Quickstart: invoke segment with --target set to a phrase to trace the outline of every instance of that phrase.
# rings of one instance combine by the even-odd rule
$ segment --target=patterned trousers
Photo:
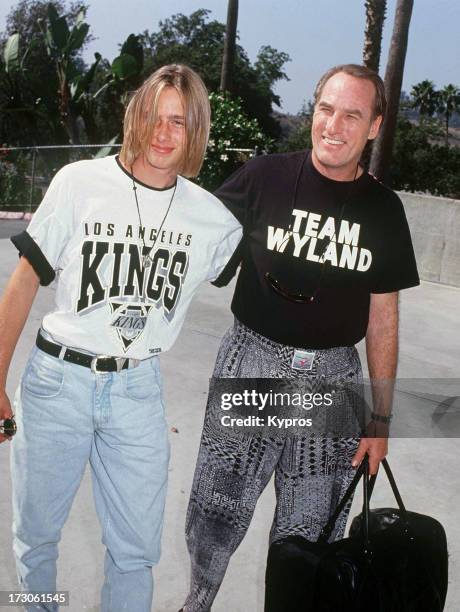
[[[248,528],[258,499],[274,472],[277,504],[270,535],[270,542],[288,535],[301,535],[314,542],[355,474],[351,462],[360,438],[341,438],[288,435],[283,438],[267,435],[263,432],[247,435],[238,434],[230,429],[223,431],[214,425],[220,399],[210,392],[186,521],[186,539],[191,561],[191,586],[183,610],[187,612],[205,612],[209,611],[223,579],[231,556],[242,540]],[[213,376],[217,378],[310,378],[314,380],[322,379],[329,383],[342,382],[359,383],[362,379],[360,360],[355,347],[341,347],[316,351],[312,371],[294,370],[291,365],[295,349],[269,340],[236,321],[234,327],[227,332],[221,343]],[[351,500],[337,521],[331,540],[343,537]]]

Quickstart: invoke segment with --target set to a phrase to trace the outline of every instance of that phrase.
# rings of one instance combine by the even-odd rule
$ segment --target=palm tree
[[[366,20],[366,25],[364,35],[363,64],[370,69],[378,73],[381,53],[381,44],[383,27],[386,13],[386,0],[365,0]],[[368,141],[361,157],[361,163],[366,169],[369,168],[373,142]]]
[[[430,80],[425,79],[425,80],[413,86],[411,92],[411,106],[419,111],[421,122],[426,117],[432,117],[439,107],[439,92],[436,91],[434,83]]]
[[[449,146],[449,122],[453,113],[458,113],[460,110],[460,89],[453,84],[449,84],[439,91],[438,100],[438,112],[444,116],[445,124],[445,130],[446,146]]]
[[[226,31],[225,37],[221,76],[220,89],[222,91],[230,91],[232,86],[232,75],[234,64],[236,41],[236,35],[238,15],[238,0],[229,0],[228,5]]]
[[[387,98],[387,109],[384,122],[374,145],[370,165],[371,172],[378,178],[384,182],[387,177],[391,158],[402,84],[407,46],[410,21],[413,7],[413,0],[398,0],[396,10],[391,43],[384,81]]]
[[[367,67],[378,73],[380,60],[381,49],[381,45],[383,26],[386,14],[386,0],[365,0],[366,18],[366,24],[364,45],[363,54],[363,64]]]

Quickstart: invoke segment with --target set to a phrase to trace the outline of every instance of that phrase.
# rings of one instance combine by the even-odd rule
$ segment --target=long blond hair
[[[136,158],[149,147],[152,137],[157,118],[159,98],[163,90],[168,87],[174,87],[180,96],[183,104],[185,117],[185,141],[183,157],[177,172],[186,177],[194,177],[198,175],[202,165],[208,141],[210,126],[210,119],[211,113],[207,89],[198,74],[187,66],[179,64],[170,64],[157,70],[140,86],[131,99],[125,112],[123,145],[120,154],[121,161],[128,167],[132,166]]]

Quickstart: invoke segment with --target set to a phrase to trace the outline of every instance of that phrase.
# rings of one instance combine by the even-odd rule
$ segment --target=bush
[[[390,170],[392,187],[398,190],[427,192],[436,195],[460,199],[460,149],[432,143],[430,141],[438,136],[436,129],[429,125],[424,124],[420,125],[414,124],[403,118],[399,118],[395,135],[392,163]]]
[[[23,157],[19,157],[14,162],[4,159],[0,159],[0,193],[1,195],[0,208],[5,210],[16,211],[26,210],[29,202],[29,186],[26,177],[27,160]]]
[[[212,122],[209,143],[203,166],[197,181],[201,185],[210,191],[214,190],[243,163],[249,159],[254,153],[233,151],[228,149],[247,149],[256,150],[260,152],[267,151],[272,147],[273,141],[262,133],[256,119],[249,119],[242,109],[241,99],[231,97],[227,94],[217,93],[211,93],[209,97],[211,106]]]
[[[308,105],[304,103],[300,112],[294,116],[286,116],[282,122],[282,128],[285,133],[284,137],[278,142],[277,149],[280,152],[292,152],[307,149],[311,149],[312,145],[311,138],[311,131],[314,108],[310,101]]]

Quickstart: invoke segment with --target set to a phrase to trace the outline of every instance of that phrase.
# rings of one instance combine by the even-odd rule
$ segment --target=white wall
[[[438,197],[402,192],[398,193],[403,202],[411,231],[420,278],[425,280],[460,286],[460,200],[456,200]]]

